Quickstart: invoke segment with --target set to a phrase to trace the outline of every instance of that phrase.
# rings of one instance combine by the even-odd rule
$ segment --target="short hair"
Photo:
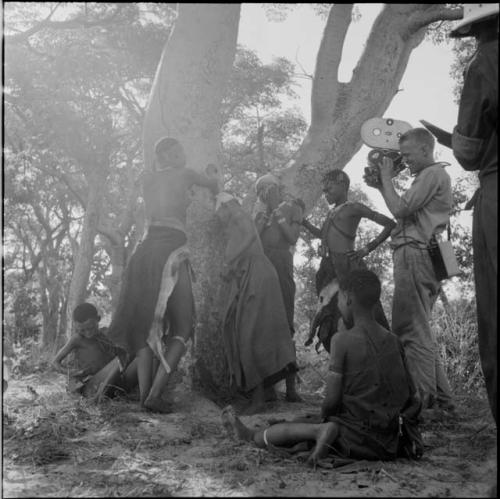
[[[164,137],[162,138],[161,138],[156,142],[154,150],[155,150],[155,154],[160,154],[158,153],[162,150],[168,150],[174,146],[178,144],[180,145],[180,143],[177,139],[170,137]]]
[[[82,323],[86,321],[91,318],[100,319],[98,312],[95,306],[89,303],[82,303],[75,307],[73,311],[73,320],[77,322]]]
[[[369,270],[365,269],[358,269],[352,271],[346,276],[339,281],[339,289],[350,292],[354,295],[360,305],[367,308],[372,308],[380,298],[381,290],[381,284],[379,279],[376,274]]]
[[[342,183],[349,189],[350,183],[350,179],[348,175],[344,171],[339,169],[335,169],[327,172],[323,175],[322,179],[322,183],[324,184],[332,182],[337,184]]]
[[[430,131],[425,128],[420,127],[411,129],[401,135],[399,139],[399,144],[412,139],[420,144],[425,145],[431,150],[433,150],[435,146],[435,141],[434,137]]]

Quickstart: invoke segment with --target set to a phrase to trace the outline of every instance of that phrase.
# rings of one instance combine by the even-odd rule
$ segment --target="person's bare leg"
[[[111,385],[117,385],[120,378],[120,364],[117,357],[116,357],[105,366],[88,381],[84,385],[82,393],[83,396],[89,398],[97,403],[101,402]]]
[[[221,412],[221,419],[224,426],[228,433],[240,440],[249,441],[253,441],[259,448],[265,448],[269,444],[276,446],[285,446],[287,447],[309,441],[316,441],[315,446],[308,459],[308,464],[316,464],[318,460],[326,456],[328,453],[332,444],[338,436],[338,424],[330,422],[318,424],[300,423],[279,423],[270,427],[265,430],[253,430],[245,425],[237,416],[232,406],[228,406]]]
[[[137,377],[139,386],[140,398],[140,403],[143,408],[145,406],[145,402],[150,391],[152,383],[152,370],[153,352],[148,345],[137,352],[136,358],[137,360]]]
[[[312,452],[307,461],[309,464],[314,465],[321,459],[327,456],[334,441],[338,438],[339,432],[339,428],[337,424],[332,422],[328,422],[318,425],[316,440],[316,444]]]
[[[179,274],[177,283],[169,299],[167,307],[167,312],[170,322],[169,340],[166,347],[165,359],[171,371],[168,372],[160,361],[160,363],[150,391],[145,402],[145,407],[156,412],[171,412],[171,406],[161,399],[162,391],[168,382],[171,372],[175,371],[180,360],[184,354],[186,348],[183,342],[187,342],[192,333],[194,309],[194,303],[187,263],[182,263],[179,269]],[[176,335],[184,340],[173,339]]]
[[[256,431],[252,430],[242,423],[242,422],[237,416],[233,407],[230,405],[224,408],[221,413],[221,420],[224,427],[229,435],[235,437],[240,440],[249,441],[253,441]]]
[[[137,385],[138,381],[138,363],[137,358],[133,358],[135,359],[128,365],[123,374],[123,388],[127,391],[133,389]]]
[[[261,384],[256,386],[252,393],[252,397],[251,402],[247,409],[245,410],[245,414],[249,415],[256,414],[260,412],[264,409],[265,405],[265,390],[263,384]]]
[[[302,402],[303,400],[299,395],[296,390],[296,373],[288,373],[285,380],[286,384],[286,400],[289,402]]]

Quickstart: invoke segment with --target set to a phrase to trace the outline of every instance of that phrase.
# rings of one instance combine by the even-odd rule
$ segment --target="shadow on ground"
[[[178,385],[174,398],[175,414],[161,415],[141,412],[136,402],[123,399],[107,401],[98,407],[66,393],[64,376],[51,373],[46,375],[36,374],[13,380],[4,396],[3,415],[3,497],[11,497],[208,496],[260,496],[487,497],[497,473],[496,430],[485,399],[460,398],[461,416],[458,421],[429,422],[423,426],[426,451],[421,461],[365,462],[343,469],[311,469],[295,459],[258,449],[247,443],[234,442],[226,436],[220,423],[220,409],[215,403]],[[272,420],[289,419],[319,410],[319,399],[316,395],[299,404],[288,404],[281,400],[269,404],[265,413],[241,418],[248,425],[264,427]]]

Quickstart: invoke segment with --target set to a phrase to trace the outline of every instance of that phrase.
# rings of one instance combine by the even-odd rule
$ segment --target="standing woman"
[[[170,375],[176,368],[193,330],[194,304],[187,247],[186,226],[186,214],[190,199],[190,188],[195,185],[209,188],[215,195],[218,191],[217,180],[198,173],[186,167],[186,157],[183,147],[176,139],[164,137],[155,144],[155,163],[152,171],[143,173],[143,191],[148,227],[147,235],[134,252],[126,269],[117,308],[110,326],[108,336],[119,348],[118,361],[115,365],[122,372],[136,356],[141,407],[156,412],[170,412],[170,408],[161,398],[162,389],[166,386]]]
[[[255,217],[255,222],[260,238],[264,252],[275,268],[278,277],[291,336],[293,337],[295,331],[294,326],[294,305],[296,288],[293,275],[293,252],[300,233],[304,210],[304,203],[299,199],[283,200],[282,190],[279,179],[271,174],[266,174],[258,179],[255,185],[258,197],[266,211],[258,211]],[[296,390],[295,382],[296,374],[290,374],[286,379],[286,400],[292,402],[298,402],[302,400]],[[270,393],[270,397],[274,398],[276,394]]]

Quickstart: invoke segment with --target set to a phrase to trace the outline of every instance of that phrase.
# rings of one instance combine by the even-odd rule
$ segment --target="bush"
[[[39,372],[44,372],[50,368],[52,355],[51,352],[45,351],[40,345],[40,341],[30,338],[21,343],[12,345],[12,356],[11,354],[12,367],[11,371],[14,376],[22,376]]]
[[[439,349],[449,381],[456,393],[470,394],[474,393],[485,394],[483,377],[479,360],[476,312],[475,304],[464,300],[454,300],[446,308],[439,303],[436,304],[430,326],[436,331]]]

